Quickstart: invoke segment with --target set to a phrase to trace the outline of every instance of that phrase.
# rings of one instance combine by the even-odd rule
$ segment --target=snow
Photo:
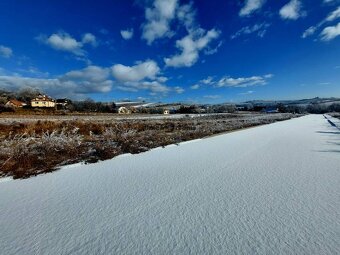
[[[0,253],[8,255],[15,254],[300,254],[340,254],[340,132],[321,115],[309,115],[304,117],[226,134],[134,155],[123,156],[94,164],[76,166],[25,180],[16,180],[0,183]]]

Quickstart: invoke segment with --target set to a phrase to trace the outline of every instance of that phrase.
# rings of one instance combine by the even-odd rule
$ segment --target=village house
[[[10,107],[18,108],[22,108],[22,107],[27,105],[27,104],[18,100],[14,99],[10,99],[5,105],[5,106]]]
[[[54,108],[56,106],[56,102],[52,98],[47,96],[48,95],[40,95],[35,98],[31,100],[31,105],[32,107],[49,108]]]

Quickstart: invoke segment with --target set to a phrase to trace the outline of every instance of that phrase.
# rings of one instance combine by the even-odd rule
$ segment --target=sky
[[[261,99],[265,100],[296,99],[318,97],[340,97],[340,0],[182,0],[76,0],[72,1],[56,0],[1,0],[0,5],[0,89],[16,91],[29,87],[37,89],[54,97],[78,100],[88,98],[98,101],[141,100],[152,102],[182,102],[205,103],[238,102]]]

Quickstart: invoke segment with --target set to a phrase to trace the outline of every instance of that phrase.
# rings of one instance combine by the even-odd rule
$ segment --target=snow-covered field
[[[340,254],[340,130],[334,127],[321,115],[311,115],[303,117],[254,128],[166,147],[135,155],[122,155],[111,160],[89,165],[82,165],[29,179],[0,182],[0,254],[211,254]]]

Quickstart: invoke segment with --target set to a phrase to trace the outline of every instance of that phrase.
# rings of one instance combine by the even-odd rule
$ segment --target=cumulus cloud
[[[132,29],[121,30],[120,32],[123,39],[128,40],[132,38],[134,34],[134,30],[131,28]]]
[[[34,88],[54,96],[78,98],[84,98],[88,94],[97,92],[104,93],[110,91],[113,83],[108,76],[109,72],[97,66],[90,66],[84,69],[70,72],[55,78],[37,78],[14,76],[0,76],[0,82],[5,89],[14,90],[27,87]],[[107,75],[103,75],[104,72]]]
[[[169,58],[164,58],[164,63],[165,61],[166,66],[177,67],[189,67],[196,63],[199,57],[199,52],[207,47],[209,43],[220,36],[220,31],[213,29],[206,31],[202,29],[198,29],[193,31],[192,31],[182,39],[176,41],[176,46],[181,52]]]
[[[188,31],[192,29],[196,24],[195,20],[196,12],[193,8],[192,3],[188,3],[190,4],[185,4],[177,7],[177,17],[181,24],[183,24],[187,30]]]
[[[13,54],[13,52],[11,48],[1,45],[0,46],[0,56],[6,58],[10,58]]]
[[[302,3],[298,0],[292,0],[289,2],[280,9],[279,13],[282,19],[288,19],[295,20],[306,15],[305,11],[302,10]]]
[[[340,21],[337,25],[333,26],[329,26],[323,29],[323,30],[320,35],[322,41],[329,41],[335,38],[340,35]]]
[[[239,13],[239,16],[243,17],[244,16],[249,16],[251,14],[255,11],[261,9],[261,8],[264,4],[267,1],[265,0],[246,0],[245,3],[245,4],[242,8]]]
[[[143,90],[147,90],[153,95],[159,95],[164,96],[168,93],[176,93],[180,94],[184,92],[183,88],[178,86],[170,87],[165,84],[168,78],[160,75],[160,69],[155,61],[149,60],[142,62],[138,62],[132,66],[128,66],[117,64],[111,67],[103,67],[91,65],[79,70],[73,70],[53,78],[22,77],[17,74],[4,73],[0,67],[0,83],[4,89],[15,90],[28,87],[37,89],[56,97],[84,98],[91,93],[107,93],[113,88],[125,91],[136,92]]]
[[[112,75],[118,80],[122,82],[129,82],[140,81],[147,78],[150,79],[155,79],[158,74],[159,74],[160,70],[156,62],[151,60],[148,60],[144,62],[140,62],[133,66],[126,66],[121,64],[117,64],[113,66],[112,67]]]
[[[37,37],[38,40],[56,50],[68,52],[70,52],[76,55],[77,56],[84,56],[86,52],[82,47],[86,44],[92,44],[90,45],[95,46],[97,45],[96,38],[93,34],[89,33],[87,33],[83,36],[82,41],[78,41],[70,35],[67,33],[63,32],[59,32],[51,35],[48,37],[45,35],[41,35]]]
[[[175,18],[176,14],[176,9],[178,4],[178,0],[154,0],[152,8],[146,8],[145,13],[146,22],[142,26],[143,31],[142,38],[146,40],[150,46],[156,39],[166,37],[170,37],[172,34],[170,26],[171,21]]]
[[[113,65],[111,69],[112,75],[117,81],[117,88],[125,91],[136,92],[140,90],[149,90],[153,95],[157,94],[161,94],[165,95],[169,92],[173,91],[177,93],[181,93],[183,92],[179,87],[175,87],[171,88],[164,83],[169,79],[167,77],[161,76],[160,69],[158,65],[155,61],[151,60],[147,60],[143,62],[138,62],[132,66],[127,66],[120,64]]]
[[[92,83],[100,82],[104,81],[108,79],[110,75],[110,69],[97,66],[89,66],[83,69],[68,72],[60,78],[63,80],[67,80],[80,81],[85,80]]]
[[[210,48],[209,42],[219,37],[220,33],[217,29],[212,29],[207,31],[199,26],[196,21],[196,12],[193,7],[193,3],[191,2],[187,4],[180,4],[180,1],[176,0],[154,0],[151,7],[147,7],[145,13],[146,21],[142,26],[143,33],[142,34],[142,38],[146,40],[150,46],[156,39],[167,37],[171,37],[175,35],[171,28],[171,24],[176,22],[177,28],[178,30],[178,26],[185,28],[188,34],[181,39],[176,41],[176,48],[180,50],[180,53],[164,59],[166,66],[179,67],[189,67],[196,63],[199,57],[199,52],[204,50],[204,54],[209,55],[216,53],[218,49],[222,44],[221,42],[214,48]]]
[[[133,82],[134,81],[130,82],[118,83],[117,88],[124,91],[135,92],[137,92],[141,90],[148,90],[154,95],[158,94],[162,94],[164,95],[168,93],[171,89],[167,86],[157,81],[145,81]]]
[[[271,24],[265,23],[258,23],[260,24],[255,24],[252,26],[246,26],[242,28],[230,37],[232,38],[230,39],[234,39],[243,35],[248,35],[254,33],[259,37],[263,37],[265,34],[267,30],[270,25]]]

